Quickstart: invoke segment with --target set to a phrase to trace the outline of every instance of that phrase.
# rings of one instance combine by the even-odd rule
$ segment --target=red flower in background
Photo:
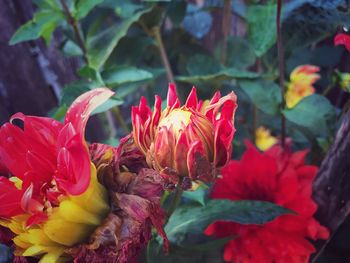
[[[246,200],[258,200],[272,202],[295,211],[298,215],[284,215],[264,225],[243,225],[231,222],[215,222],[208,227],[205,232],[208,235],[213,235],[220,238],[238,234],[236,239],[228,242],[224,250],[224,261],[239,263],[269,263],[273,262],[284,263],[296,262],[294,263],[308,262],[309,257],[315,250],[313,246],[308,240],[327,239],[329,235],[328,230],[317,222],[313,217],[318,205],[312,200],[312,183],[317,172],[318,167],[304,164],[307,151],[301,151],[293,153],[278,146],[274,146],[264,153],[258,152],[251,144],[240,161],[230,161],[228,165],[222,169],[222,178],[217,180],[213,188],[211,197],[215,199]]]
[[[350,35],[344,34],[345,33],[340,33],[336,35],[334,39],[334,45],[336,46],[340,45],[344,45],[346,49],[350,52]]]
[[[216,168],[224,166],[231,159],[232,141],[235,131],[233,122],[236,106],[236,97],[233,92],[221,98],[220,93],[216,92],[211,101],[198,101],[195,88],[193,88],[184,106],[180,106],[180,102],[176,94],[176,89],[174,84],[169,84],[166,109],[161,111],[161,98],[157,95],[155,99],[154,111],[152,112],[144,96],[140,102],[140,106],[132,108],[132,117],[134,141],[145,155],[149,165],[161,173],[164,177],[169,179],[172,183],[176,184],[180,177],[185,177],[195,181],[198,180],[206,182],[212,181],[216,176]]]

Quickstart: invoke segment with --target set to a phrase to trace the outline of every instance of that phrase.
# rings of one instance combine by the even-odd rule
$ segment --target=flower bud
[[[210,102],[198,101],[195,87],[190,93],[184,106],[180,106],[179,100],[176,94],[176,90],[174,84],[169,85],[166,110],[161,111],[161,99],[156,95],[154,110],[153,113],[147,104],[146,99],[142,97],[139,107],[133,107],[132,112],[133,131],[134,141],[145,155],[148,165],[152,167],[158,171],[171,182],[176,184],[181,177],[188,177],[194,181],[210,182],[217,176],[217,169],[225,165],[231,159],[232,141],[235,130],[233,122],[236,105],[236,96],[233,92],[221,98],[220,93],[216,93]]]

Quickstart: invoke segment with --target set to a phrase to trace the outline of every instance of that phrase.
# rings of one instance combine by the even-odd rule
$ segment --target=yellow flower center
[[[174,132],[176,137],[178,137],[180,130],[184,130],[185,127],[189,124],[191,120],[192,112],[186,109],[181,108],[179,109],[175,109],[171,111],[168,115],[161,119],[160,124],[159,122],[159,127],[165,126],[166,127]]]

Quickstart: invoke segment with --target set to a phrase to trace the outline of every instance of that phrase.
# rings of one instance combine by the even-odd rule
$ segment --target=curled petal
[[[339,34],[338,33],[334,39],[334,45],[336,46],[340,45],[344,45],[349,52],[350,52],[350,36],[346,34],[342,33]]]
[[[154,151],[155,151],[154,155],[158,166],[161,167],[172,167],[173,161],[173,154],[175,143],[175,141],[174,134],[169,131],[171,130],[164,127],[160,127],[158,133],[157,138],[154,145]]]
[[[186,132],[182,131],[179,136],[175,147],[175,167],[179,174],[188,174],[187,159],[187,154],[189,147],[189,143],[186,134]]]
[[[97,107],[103,103],[115,93],[107,88],[97,88],[83,94],[76,99],[72,104],[68,110],[65,118],[64,123],[71,123],[77,132],[81,134],[82,138],[83,138],[85,131],[85,127],[88,119],[93,110]]]
[[[220,119],[224,118],[232,120],[234,114],[237,107],[236,100],[237,102],[237,96],[232,92],[227,95],[221,98],[215,102],[217,98],[213,98],[209,105],[208,105],[205,110],[205,114],[209,119],[210,117],[213,122],[217,119],[220,108],[223,107],[222,118],[220,115]]]
[[[61,148],[58,153],[57,164],[57,174],[55,178],[59,187],[68,193],[72,195],[78,195],[82,193],[86,190],[89,185],[91,177],[90,164],[90,159],[86,147],[82,143],[80,138],[77,134],[76,136],[72,138],[66,146]]]
[[[225,119],[218,121],[216,128],[215,126],[214,147],[214,163],[218,166],[222,166],[226,164],[231,158],[232,144],[233,137],[235,132],[235,128],[231,122]]]

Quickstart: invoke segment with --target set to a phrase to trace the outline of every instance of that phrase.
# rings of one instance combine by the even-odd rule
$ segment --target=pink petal
[[[97,88],[83,94],[76,99],[72,104],[68,110],[64,122],[65,124],[70,122],[78,133],[83,137],[85,132],[85,127],[88,119],[93,110],[110,98],[115,93],[107,88]]]

